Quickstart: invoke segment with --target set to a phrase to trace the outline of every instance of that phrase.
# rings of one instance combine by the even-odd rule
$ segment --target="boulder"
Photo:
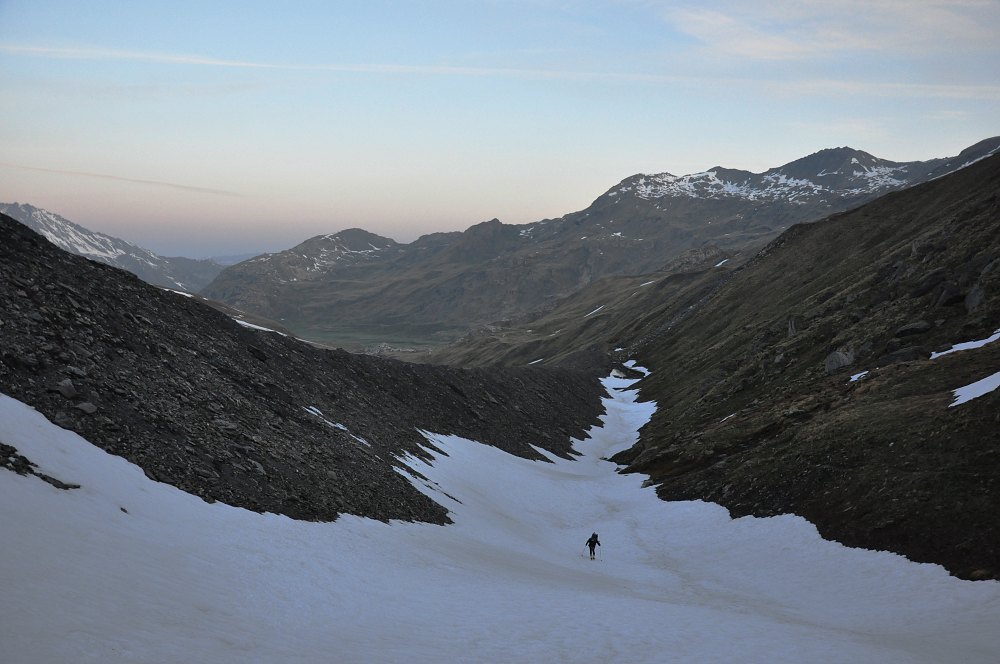
[[[63,380],[57,385],[56,390],[64,397],[68,399],[75,398],[79,393],[72,380],[67,378]]]
[[[897,329],[894,334],[895,337],[902,337],[923,334],[931,330],[933,326],[928,321],[920,320],[905,325]]]
[[[925,274],[911,291],[910,295],[913,297],[920,297],[930,292],[946,279],[946,272],[945,268],[937,268]]]
[[[853,351],[841,352],[843,351],[833,351],[825,358],[824,365],[825,371],[828,375],[833,373],[842,368],[853,364],[855,357]]]
[[[910,346],[901,348],[881,356],[876,362],[876,366],[885,366],[896,363],[930,358],[930,353],[925,349],[919,346]]]
[[[945,282],[939,289],[935,302],[935,307],[950,306],[963,303],[966,293],[953,282]]]
[[[971,313],[982,304],[985,298],[985,294],[982,286],[977,282],[970,290],[964,299],[964,303],[967,313]]]

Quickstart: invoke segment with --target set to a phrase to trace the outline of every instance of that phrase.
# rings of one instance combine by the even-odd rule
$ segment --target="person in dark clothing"
[[[587,541],[586,544],[589,548],[590,555],[590,559],[593,560],[595,559],[595,551],[597,546],[601,546],[598,537],[598,533],[594,532]]]

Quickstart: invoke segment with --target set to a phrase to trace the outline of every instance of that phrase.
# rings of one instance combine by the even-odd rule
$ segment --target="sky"
[[[824,148],[848,145],[897,162],[948,156],[1000,131],[1000,6],[998,0],[436,0],[341,2],[213,2],[0,0],[0,201],[35,204],[90,228],[141,244],[161,254],[198,257],[288,248],[311,236],[358,226],[406,243],[428,232],[459,230],[490,218],[521,224],[580,210],[625,177],[641,172],[687,174],[720,165],[760,172]]]
[[[633,444],[656,403],[637,403],[631,380],[609,378],[602,423],[574,445],[579,457],[530,461],[460,437],[429,434],[428,459],[402,459],[413,485],[446,507],[453,522],[446,526],[343,517],[332,523],[303,522],[206,501],[146,477],[140,468],[53,424],[26,405],[0,394],[0,438],[38,465],[37,471],[80,488],[62,491],[38,479],[0,469],[0,526],[5,536],[1,566],[0,638],[7,664],[153,662],[227,662],[678,662],[908,664],[949,662],[994,663],[1000,658],[1000,582],[958,580],[936,565],[914,563],[891,553],[849,548],[821,538],[813,525],[796,515],[731,519],[723,507],[699,501],[662,502],[640,474],[621,475],[607,457]],[[590,560],[584,543],[595,530],[599,536],[598,559]]]

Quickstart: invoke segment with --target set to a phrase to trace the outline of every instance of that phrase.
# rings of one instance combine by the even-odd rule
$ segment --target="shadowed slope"
[[[943,563],[959,576],[1000,578],[1000,528],[994,514],[1000,498],[1000,391],[950,409],[954,390],[1000,370],[1000,343],[930,359],[931,352],[965,341],[988,338],[1000,325],[1000,157],[992,157],[958,172],[817,223],[794,226],[762,251],[692,314],[645,343],[638,355],[655,373],[641,383],[643,395],[661,404],[637,446],[616,458],[634,470],[651,474],[661,496],[670,499],[700,498],[723,503],[735,513],[765,515],[792,511],[814,521],[824,535],[849,544],[900,552],[917,560]]]

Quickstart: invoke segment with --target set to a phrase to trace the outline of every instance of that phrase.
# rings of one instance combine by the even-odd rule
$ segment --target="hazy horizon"
[[[431,232],[459,230],[492,218],[517,225],[581,210],[619,180],[639,172],[688,174],[718,165],[760,172],[825,148],[850,146],[896,162],[945,157],[1000,132],[1000,43],[1000,3],[965,1],[889,2],[786,0],[775,2],[621,0],[602,2],[532,0],[404,3],[372,2],[346,7],[317,1],[279,7],[266,3],[85,3],[11,0],[0,4],[0,73],[5,121],[0,127],[0,200],[40,206],[87,227],[140,244],[161,254],[196,257],[282,250],[315,235],[357,226],[404,243]]]

